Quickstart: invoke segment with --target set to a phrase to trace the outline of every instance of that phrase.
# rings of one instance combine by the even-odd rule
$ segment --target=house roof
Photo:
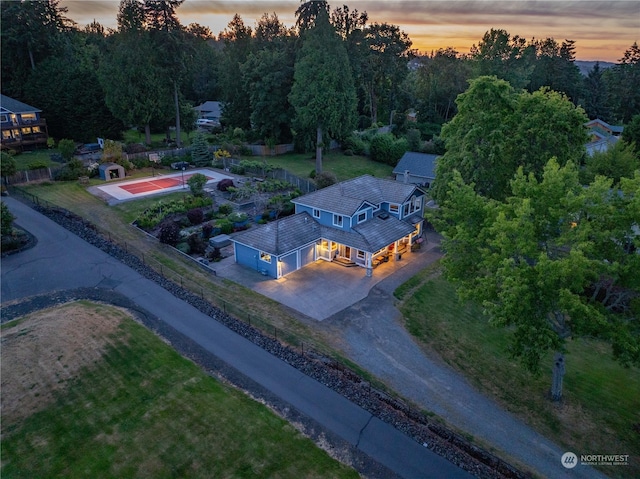
[[[311,216],[306,213],[300,213],[295,215],[289,216],[270,223],[246,230],[234,236],[232,240],[236,242],[259,250],[277,256],[290,252],[306,244],[313,243],[322,237],[321,227]]]
[[[619,135],[623,132],[624,128],[623,126],[617,126],[609,124],[603,120],[596,118],[598,119],[591,120],[584,125],[590,129],[604,129],[607,133],[609,132],[614,133]]]
[[[32,113],[41,112],[42,110],[36,108],[4,95],[0,95],[0,107],[3,112],[14,113]]]
[[[341,182],[294,199],[293,203],[342,215],[351,216],[356,213],[362,204],[366,202],[376,205],[385,202],[402,204],[413,194],[416,189],[415,185],[404,184],[391,180],[378,178],[368,175],[364,175],[359,177]]]
[[[313,243],[323,238],[334,241],[364,251],[373,253],[387,246],[397,240],[412,233],[414,229],[412,222],[399,220],[393,216],[389,216],[385,219],[375,217],[358,226],[354,227],[352,232],[321,225],[307,213],[303,212],[239,233],[233,237],[232,241],[248,246],[275,256],[281,256],[296,250],[305,245]]]
[[[437,155],[414,152],[406,152],[402,157],[393,171],[394,174],[401,175],[408,171],[410,175],[420,177],[422,178],[435,179],[436,173],[435,171]]]
[[[210,114],[213,116],[220,117],[222,108],[221,107],[221,103],[217,101],[207,101],[193,108],[201,114],[201,115]]]

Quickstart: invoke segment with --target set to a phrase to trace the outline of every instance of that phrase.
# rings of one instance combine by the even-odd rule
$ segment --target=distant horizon
[[[368,12],[369,24],[385,22],[396,25],[409,36],[413,43],[412,48],[426,56],[442,48],[453,47],[459,54],[466,54],[481,41],[483,35],[492,28],[506,30],[512,37],[517,35],[527,40],[553,38],[560,44],[567,39],[575,41],[576,60],[618,63],[634,42],[640,42],[640,2],[636,0],[611,0],[607,2],[598,0],[428,0],[424,1],[408,0],[343,0],[329,3],[331,9],[347,4],[351,11]],[[295,11],[301,3],[297,0],[186,0],[177,10],[178,17],[184,26],[194,23],[209,27],[216,37],[223,31],[237,12],[247,26],[253,29],[263,13],[276,13],[283,24],[289,28],[295,24]],[[61,0],[60,5],[68,8],[67,16],[81,28],[95,20],[107,28],[116,29],[119,0]]]

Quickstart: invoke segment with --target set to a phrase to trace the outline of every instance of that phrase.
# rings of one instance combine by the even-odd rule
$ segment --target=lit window
[[[362,212],[364,213],[360,213],[357,218],[357,222],[360,223],[364,222],[366,219],[366,212]]]
[[[333,217],[333,225],[335,226],[342,227],[343,225],[343,216],[341,215],[334,214]]]
[[[271,255],[267,253],[263,252],[260,252],[260,257],[261,261],[263,261],[267,263],[271,263]]]
[[[389,207],[389,211],[393,213],[398,213],[399,209],[399,205],[397,204],[390,204]]]
[[[320,210],[318,209],[313,209],[313,217],[316,218],[320,218]]]

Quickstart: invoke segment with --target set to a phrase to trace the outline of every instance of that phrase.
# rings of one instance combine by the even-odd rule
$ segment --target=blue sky
[[[468,53],[471,46],[478,43],[484,33],[492,28],[501,29],[529,40],[551,37],[560,42],[566,39],[576,40],[577,59],[585,60],[617,61],[634,42],[640,42],[640,1],[636,0],[512,0],[508,1],[474,0],[405,1],[401,0],[343,0],[329,2],[332,8],[347,4],[351,10],[367,11],[370,23],[385,22],[397,25],[408,34],[417,50],[428,53],[439,48],[451,46],[461,53]],[[291,27],[295,20],[294,13],[301,2],[297,0],[236,0],[230,1],[186,0],[177,12],[183,25],[195,22],[208,26],[215,35],[222,31],[236,13],[241,15],[246,25],[253,27],[263,13],[276,13],[284,24]],[[69,9],[67,16],[82,26],[95,19],[106,27],[115,28],[119,0],[62,0],[61,4]]]

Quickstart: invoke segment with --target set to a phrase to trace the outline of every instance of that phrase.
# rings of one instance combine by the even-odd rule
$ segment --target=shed
[[[102,180],[108,181],[116,179],[120,179],[125,178],[125,172],[124,168],[120,165],[115,163],[104,163],[99,166],[99,175]]]

